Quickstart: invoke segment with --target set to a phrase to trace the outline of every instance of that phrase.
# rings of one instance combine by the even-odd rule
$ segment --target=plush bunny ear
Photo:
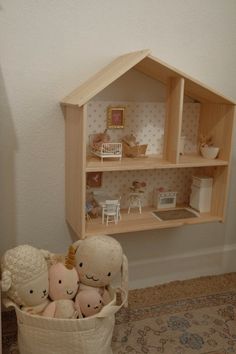
[[[3,292],[7,292],[10,288],[12,284],[12,281],[11,272],[7,270],[6,270],[2,272],[1,287],[1,288]]]
[[[75,250],[77,250],[80,245],[83,241],[84,240],[79,240],[75,242],[72,244],[72,245]]]
[[[127,295],[128,293],[128,262],[127,258],[123,253],[123,260],[121,270],[121,286],[125,291]],[[128,301],[126,301],[125,306],[126,308],[128,305]]]

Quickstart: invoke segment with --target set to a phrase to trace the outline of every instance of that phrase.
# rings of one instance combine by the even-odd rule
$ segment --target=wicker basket
[[[138,145],[132,146],[134,147],[129,146],[126,142],[123,141],[123,152],[125,156],[130,157],[137,157],[144,156],[146,153],[146,151],[148,144]]]

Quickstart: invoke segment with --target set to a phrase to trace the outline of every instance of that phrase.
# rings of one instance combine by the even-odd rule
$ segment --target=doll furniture
[[[102,143],[102,145],[98,148],[94,146],[91,147],[91,152],[95,155],[101,158],[102,161],[102,163],[104,158],[117,158],[120,160],[121,160],[122,154],[122,144],[120,143]]]
[[[213,180],[212,178],[202,176],[198,177],[193,175],[193,179],[191,189],[190,202],[190,206],[200,212],[210,212],[212,194]]]
[[[130,212],[131,208],[138,208],[140,214],[142,213],[142,209],[141,194],[137,192],[133,192],[129,194],[129,200],[128,215]]]
[[[96,134],[90,136],[90,147],[92,154],[96,155],[96,156],[100,157],[102,162],[104,158],[118,158],[120,161],[122,157],[122,143],[102,142],[97,142],[99,143],[94,142],[94,138],[98,135]]]
[[[175,208],[176,206],[176,202],[177,192],[173,191],[160,191],[156,189],[154,192],[154,204],[157,209]]]
[[[136,137],[132,134],[131,134],[122,138],[123,150],[125,156],[134,158],[136,157],[145,156],[148,144],[140,144],[136,141]]]
[[[126,215],[117,225],[109,227],[109,234],[113,234],[172,227],[210,222],[223,222],[225,218],[230,172],[233,124],[235,113],[235,102],[171,66],[151,55],[149,50],[142,50],[120,56],[85,82],[61,101],[62,108],[65,118],[65,138],[66,152],[65,156],[66,200],[66,219],[78,237],[83,238],[94,233],[105,234],[106,226],[98,218],[92,223],[86,221],[85,214],[86,174],[90,172],[101,172],[109,177],[110,187],[123,172],[130,182],[129,176],[133,173],[137,175],[146,173],[148,177],[152,174],[164,175],[167,171],[174,181],[176,173],[181,175],[186,196],[182,201],[178,201],[181,195],[176,187],[171,185],[171,190],[177,191],[177,204],[188,207],[191,190],[191,177],[185,184],[184,175],[206,175],[214,180],[211,203],[209,212],[200,214],[199,218],[185,219],[174,221],[160,221],[151,214],[155,208],[151,199],[142,205],[142,215],[138,214],[134,217],[131,213]],[[90,116],[98,122],[97,127],[102,130],[106,128],[106,118],[97,114],[90,108],[100,100],[101,106],[105,108],[113,102],[114,106],[121,101],[118,95],[118,90],[123,96],[121,104],[133,107],[127,112],[123,130],[117,129],[109,129],[113,139],[114,131],[118,132],[117,139],[125,135],[134,133],[141,144],[148,144],[146,155],[133,158],[124,156],[117,159],[102,158],[103,162],[90,152],[88,140],[94,128]],[[153,102],[156,106],[160,102],[164,110],[163,116],[164,122],[161,128],[157,117],[152,118],[151,127],[140,140],[140,136],[149,124],[151,119],[149,114],[142,116],[142,126],[135,131],[136,115],[132,113],[137,105],[145,105],[147,92],[152,98]],[[191,137],[189,131],[185,131],[184,111],[187,103],[199,106],[198,119],[192,129],[196,137],[194,148],[188,152],[186,145]],[[201,134],[205,136],[211,136],[215,146],[219,147],[219,153],[216,159],[207,159],[200,154],[199,145],[199,138]],[[155,137],[162,128],[161,135],[163,141],[161,147],[155,144]],[[181,136],[186,136],[184,154],[181,143]],[[154,134],[152,145],[148,141],[150,134]],[[150,190],[156,187],[157,178],[152,186],[148,184]],[[133,128],[128,131],[132,120],[134,123]],[[122,188],[117,188],[117,192],[121,193]],[[143,79],[147,85],[143,88]],[[164,93],[159,93],[160,86]],[[109,147],[111,151],[115,155],[113,148]]]
[[[106,224],[107,226],[110,222],[114,222],[117,225],[120,213],[120,207],[119,200],[106,200],[102,208],[102,222],[103,224],[105,220],[103,219],[106,219]]]

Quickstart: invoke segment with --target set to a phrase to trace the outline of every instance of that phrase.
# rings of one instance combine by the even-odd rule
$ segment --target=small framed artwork
[[[88,172],[86,176],[86,183],[88,187],[95,188],[100,188],[102,185],[102,172]]]
[[[125,118],[125,107],[108,107],[107,126],[107,128],[111,128],[109,129],[116,128],[124,128]]]

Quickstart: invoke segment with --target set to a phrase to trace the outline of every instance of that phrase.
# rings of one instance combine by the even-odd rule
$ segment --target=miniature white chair
[[[141,194],[136,192],[134,192],[129,194],[129,201],[128,214],[130,213],[130,209],[133,208],[138,208],[139,210],[140,215],[142,212],[142,211]]]
[[[103,209],[102,221],[104,224],[104,219],[106,216],[106,224],[107,226],[109,222],[114,222],[116,225],[118,222],[120,205],[119,202],[119,200],[106,200]]]

